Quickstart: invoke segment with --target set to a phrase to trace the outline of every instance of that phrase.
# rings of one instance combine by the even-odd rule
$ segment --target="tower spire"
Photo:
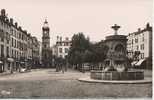
[[[44,24],[48,23],[47,18],[45,18],[45,20]]]
[[[47,19],[45,17],[45,20],[42,28],[45,29],[49,29],[49,27]]]

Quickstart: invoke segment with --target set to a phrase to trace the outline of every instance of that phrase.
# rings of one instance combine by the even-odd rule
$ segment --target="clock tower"
[[[47,21],[46,19],[42,28],[42,59],[43,67],[50,67],[50,59],[51,55],[50,42],[50,33],[49,35],[50,29]]]

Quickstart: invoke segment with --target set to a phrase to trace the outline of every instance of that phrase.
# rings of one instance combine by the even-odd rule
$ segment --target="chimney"
[[[12,26],[13,24],[13,18],[10,18],[10,22]]]
[[[21,32],[22,30],[22,29],[20,25],[19,27],[18,27]]]
[[[148,24],[147,22],[146,28],[148,29],[150,26],[149,22]]]
[[[16,21],[15,23],[15,27],[17,28],[18,27],[18,23]]]
[[[138,32],[142,31],[140,30],[142,29],[138,28]]]
[[[5,17],[6,16],[5,13],[5,9],[2,9],[1,12],[1,16]]]

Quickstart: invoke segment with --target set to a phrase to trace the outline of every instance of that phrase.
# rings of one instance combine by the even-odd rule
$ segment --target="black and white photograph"
[[[152,100],[153,94],[153,80],[152,76],[153,72],[153,7],[153,0],[0,0],[0,99],[129,99],[147,99]]]

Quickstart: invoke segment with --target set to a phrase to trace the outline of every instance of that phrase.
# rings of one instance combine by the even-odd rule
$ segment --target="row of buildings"
[[[50,47],[50,29],[47,21],[46,19],[42,28],[42,42],[38,41],[38,39],[34,36],[33,36],[25,30],[23,30],[21,26],[20,27],[16,21],[15,23],[13,18],[8,18],[8,16],[6,14],[5,9],[2,9],[0,15],[0,72],[12,71],[20,71],[21,68],[32,69],[30,68],[47,67],[51,67],[52,65],[52,57],[55,56],[65,58],[68,53],[69,48],[71,43],[69,39],[67,37],[64,41],[61,36],[57,36],[57,40],[56,45],[55,45],[52,47]]]
[[[16,21],[14,24],[14,20],[12,18],[8,18],[6,15],[5,9],[1,9],[0,22],[0,70],[1,72],[6,71],[16,71],[25,66],[29,69],[37,67],[41,65],[45,67],[49,67],[51,66],[54,59],[52,59],[53,56],[56,57],[66,58],[68,54],[70,46],[71,46],[71,41],[67,36],[64,40],[62,36],[57,36],[57,40],[55,45],[52,47],[50,47],[50,29],[47,21],[46,19],[42,28],[42,42],[38,41],[36,37],[33,36],[25,30],[23,30],[21,26],[20,27]],[[152,66],[152,28],[148,23],[144,29],[140,29],[140,27],[136,32],[130,33],[128,34],[127,39],[128,39],[127,44],[128,57],[130,58],[134,58],[135,53],[139,55],[134,60],[133,64],[138,66],[142,65],[142,63],[146,62],[144,66]]]
[[[16,21],[15,24],[13,18],[8,18],[6,15],[5,9],[3,9],[1,10],[0,19],[0,72],[9,71],[13,72],[14,71],[20,71],[21,68],[26,66],[27,68],[28,69],[29,69],[34,65],[38,63],[41,58],[40,53],[40,48],[41,44],[37,39],[37,38],[33,36],[25,30],[23,30],[21,26],[20,27]]]
[[[152,67],[152,28],[148,22],[145,27],[146,28],[141,29],[140,27],[136,32],[129,33],[127,36],[127,54],[128,58],[130,58],[132,60],[132,64],[133,66],[137,66],[139,68],[144,68],[151,69]],[[66,37],[67,38],[63,40],[61,36],[57,36],[57,41],[55,45],[53,46],[52,50],[52,54],[55,56],[59,57],[66,58],[66,57],[68,54],[69,49],[71,45],[71,41]]]

